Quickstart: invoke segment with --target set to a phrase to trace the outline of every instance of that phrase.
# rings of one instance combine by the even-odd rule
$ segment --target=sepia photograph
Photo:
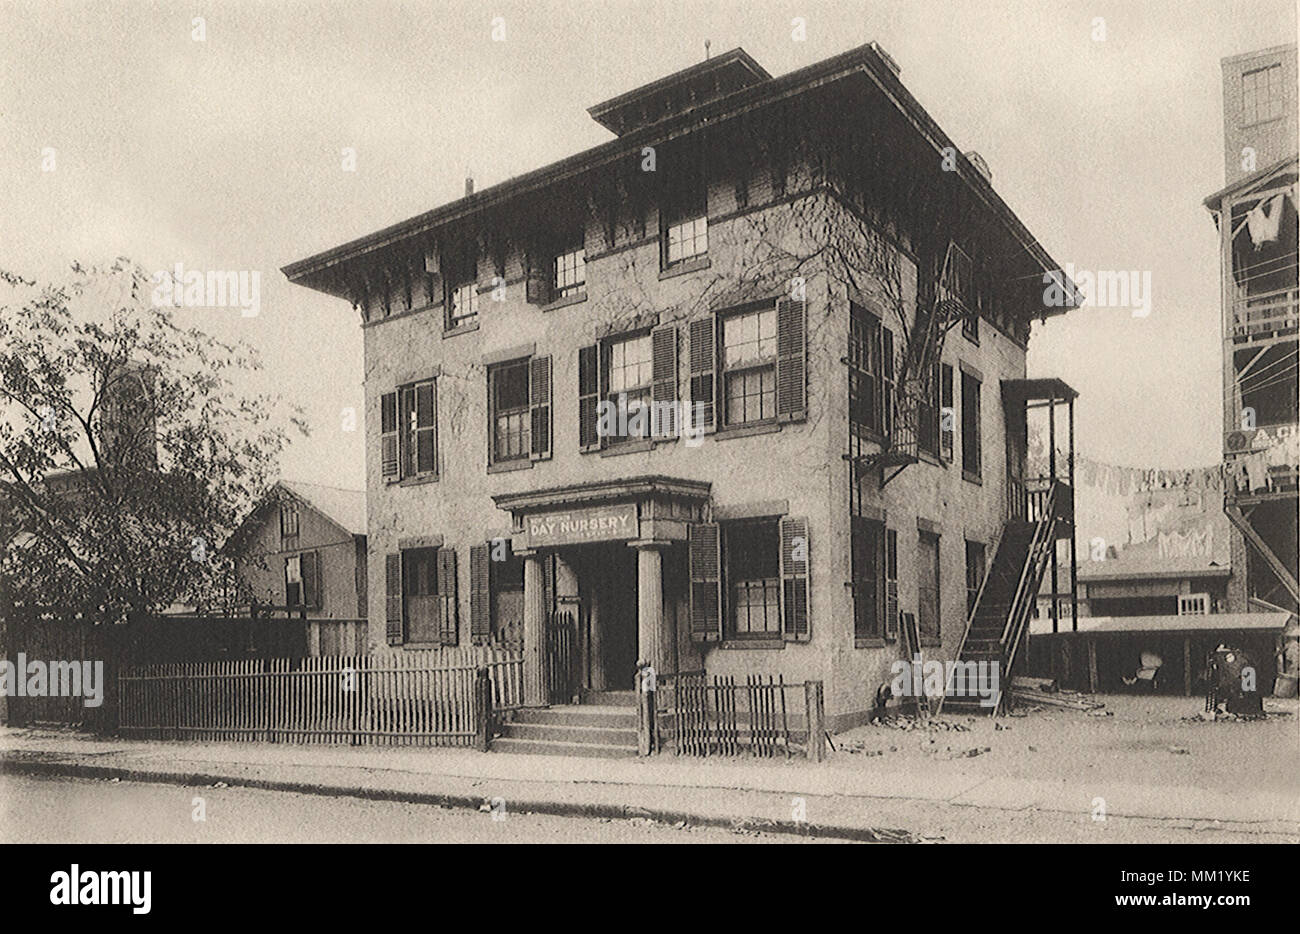
[[[1284,900],[1288,846],[1300,843],[1300,449],[1297,2],[1250,0],[0,0],[0,838],[22,869],[5,897],[15,905],[185,919],[186,879],[244,864],[296,888],[364,887],[363,875],[410,876],[413,844],[901,844],[958,847],[970,898],[985,899],[1014,876],[1048,892],[1075,878],[1082,913],[1250,909]],[[662,897],[693,876],[755,884],[772,866],[604,859],[594,850],[591,881],[644,879]],[[910,871],[875,849],[901,898],[925,900],[944,849]],[[367,845],[351,878],[324,844]]]

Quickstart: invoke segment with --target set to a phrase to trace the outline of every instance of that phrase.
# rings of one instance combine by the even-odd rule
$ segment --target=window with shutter
[[[677,329],[670,325],[654,329],[651,333],[653,382],[652,392],[651,435],[657,439],[674,439],[679,435],[678,416],[678,378]]]
[[[310,609],[319,609],[322,605],[320,559],[319,551],[311,551],[303,554],[301,564],[303,604]]]
[[[781,603],[782,609],[783,635],[786,640],[807,641],[810,636],[810,615],[809,611],[810,567],[809,523],[806,518],[784,517],[779,521],[780,537],[780,567],[782,583]]]
[[[940,581],[939,536],[926,532],[918,532],[918,594],[917,623],[922,645],[940,645]]]
[[[551,356],[533,357],[529,363],[529,395],[531,438],[531,449],[530,456],[532,460],[548,459],[551,455],[551,401],[552,395]]]
[[[769,306],[726,315],[721,319],[722,359],[723,424],[728,428],[774,421],[778,414],[778,313],[776,308]]]
[[[688,526],[688,552],[691,587],[690,592],[690,633],[693,641],[718,641],[721,636],[721,580],[720,569],[721,563],[719,526],[715,523],[699,523]]]
[[[598,433],[601,372],[599,357],[599,345],[594,344],[579,348],[579,439],[581,451],[591,451],[600,449],[600,438]]]
[[[897,551],[897,530],[886,528],[884,539],[885,614],[884,619],[884,638],[891,641],[898,639],[899,627],[898,572]]]
[[[964,370],[961,375],[962,393],[962,410],[961,414],[963,458],[962,463],[963,474],[966,478],[976,480],[980,478],[982,466],[982,456],[980,382],[978,378]]]
[[[386,640],[388,645],[401,645],[405,640],[403,613],[402,556],[398,553],[389,553],[385,557],[386,629]]]
[[[804,300],[782,299],[777,302],[777,314],[776,413],[779,420],[791,421],[803,419],[806,415],[806,341],[805,304]]]
[[[443,608],[439,585],[442,577],[439,558],[441,550],[424,548],[402,551],[402,607],[406,641],[415,644],[428,644],[441,642],[443,629],[442,624]]]
[[[602,445],[607,446],[650,437],[652,414],[651,404],[654,382],[652,338],[649,334],[641,333],[601,341],[604,396],[616,419],[613,427],[598,423]]]
[[[953,367],[948,364],[941,364],[939,379],[939,457],[948,462],[953,461],[955,428]]]
[[[285,581],[286,607],[297,607],[303,605],[303,574],[302,569],[303,563],[301,555],[293,555],[285,558],[284,573]]]
[[[470,551],[470,635],[473,644],[486,644],[491,641],[492,627],[491,600],[491,559],[490,544],[485,543],[471,546]]]
[[[489,396],[491,407],[491,463],[497,464],[530,458],[533,447],[531,439],[532,406],[530,401],[531,385],[529,360],[524,359],[491,367],[488,372]]]
[[[778,521],[772,519],[758,519],[722,523],[722,546],[724,631],[728,639],[745,640],[749,639],[768,640],[779,639],[782,635],[780,554]]]
[[[400,476],[404,478],[436,473],[436,388],[433,379],[401,387],[399,396],[400,450]]]
[[[857,639],[877,638],[883,634],[880,583],[883,576],[883,523],[854,515],[851,519],[851,547],[852,587],[854,606],[854,634]]]
[[[698,431],[712,431],[715,426],[715,380],[716,358],[715,342],[716,324],[713,315],[691,321],[689,334],[691,419],[693,428]]]
[[[400,469],[399,444],[398,393],[394,391],[383,394],[381,398],[381,476],[387,480],[395,480],[399,478]]]
[[[454,646],[458,644],[458,589],[456,551],[451,547],[444,547],[437,550],[437,562],[439,609],[439,637],[443,645]]]

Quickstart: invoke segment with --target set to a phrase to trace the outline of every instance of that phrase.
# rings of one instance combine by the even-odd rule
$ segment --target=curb
[[[210,772],[179,773],[68,762],[21,761],[5,758],[0,759],[0,775],[104,779],[187,786],[210,786],[220,781],[230,787],[436,806],[478,811],[492,800],[485,796],[408,791],[231,776]],[[920,843],[921,839],[906,830],[819,824],[749,817],[731,818],[622,805],[548,801],[511,800],[511,808],[518,812],[551,816],[614,820],[643,819],[671,825],[683,823],[687,826],[845,840],[867,843]]]

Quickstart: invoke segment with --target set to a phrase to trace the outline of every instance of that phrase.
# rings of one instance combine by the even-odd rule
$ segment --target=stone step
[[[589,743],[570,743],[546,740],[499,737],[491,741],[491,751],[506,753],[611,758],[628,758],[637,756],[636,745],[630,746]]]
[[[571,743],[582,743],[602,745],[637,747],[637,734],[635,728],[608,728],[601,726],[579,726],[521,722],[517,721],[503,725],[503,734],[504,738]]]
[[[635,709],[636,703],[636,693],[632,690],[612,690],[608,691],[587,691],[582,698],[582,706],[605,706],[629,708]]]
[[[512,722],[559,726],[596,727],[611,729],[636,729],[636,711],[621,707],[581,705],[544,708],[522,708],[514,712]]]

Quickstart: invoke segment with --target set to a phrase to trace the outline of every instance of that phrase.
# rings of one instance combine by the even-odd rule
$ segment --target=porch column
[[[664,650],[668,640],[663,600],[662,549],[668,547],[669,542],[657,540],[636,540],[629,544],[637,550],[638,582],[638,608],[637,629],[638,661],[650,664],[657,673],[664,670]]]
[[[545,665],[546,656],[545,647],[546,614],[544,574],[541,556],[535,552],[524,552],[523,668],[524,672],[524,691],[523,702],[525,706],[545,706],[548,702]]]

